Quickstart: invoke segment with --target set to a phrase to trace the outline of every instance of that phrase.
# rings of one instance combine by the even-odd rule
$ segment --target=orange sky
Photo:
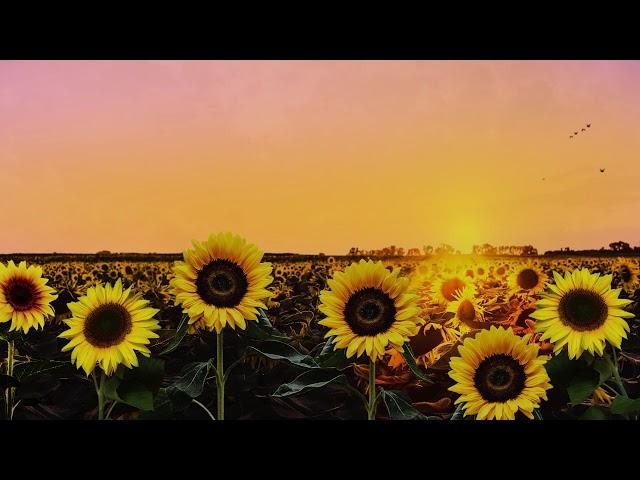
[[[407,247],[445,242],[467,252],[473,243],[532,244],[540,250],[570,246],[577,248],[599,247],[620,239],[640,244],[636,219],[640,206],[638,155],[640,151],[640,62],[582,61],[335,61],[70,61],[0,61],[0,178],[4,195],[0,252],[179,251],[212,232],[229,230],[242,234],[268,251],[339,254],[354,246],[377,249],[390,244]],[[567,136],[588,121],[593,127],[571,140]]]

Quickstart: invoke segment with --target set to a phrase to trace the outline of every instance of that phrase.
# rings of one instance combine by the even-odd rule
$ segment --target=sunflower
[[[618,275],[623,289],[631,294],[637,288],[640,282],[640,273],[637,266],[631,261],[629,259],[619,258],[613,268]]]
[[[468,328],[472,326],[474,322],[480,322],[484,320],[484,309],[481,298],[476,298],[476,290],[471,286],[467,286],[462,291],[458,291],[455,295],[455,299],[448,304],[445,312],[451,312],[456,314],[450,321],[450,325],[457,328],[463,325]]]
[[[461,395],[454,404],[463,403],[464,416],[475,415],[478,420],[505,419],[515,419],[515,414],[519,411],[529,418],[533,419],[533,410],[538,408],[541,400],[547,400],[546,391],[551,388],[549,377],[544,367],[549,357],[545,356],[538,356],[538,344],[528,344],[528,336],[520,337],[516,335],[509,329],[492,327],[488,330],[482,330],[473,338],[467,338],[458,349],[460,356],[451,358],[449,375],[456,383],[448,389]]]
[[[176,304],[182,304],[184,312],[189,314],[189,324],[204,323],[208,330],[215,330],[219,334],[226,325],[244,330],[246,326],[245,320],[257,321],[258,307],[267,310],[263,300],[271,296],[270,292],[265,289],[273,280],[271,263],[261,262],[263,254],[256,245],[250,244],[240,236],[229,233],[220,233],[211,236],[204,242],[193,241],[194,249],[183,251],[184,261],[176,261],[173,268],[175,275],[170,284],[176,299]]]
[[[512,292],[524,291],[532,294],[537,293],[543,290],[547,281],[547,276],[537,267],[532,263],[530,263],[515,269],[508,279],[508,284]]]
[[[109,283],[89,288],[86,295],[67,305],[74,316],[64,321],[69,328],[58,336],[70,341],[62,348],[63,352],[73,349],[71,353],[71,361],[90,375],[98,364],[107,375],[111,375],[121,363],[130,369],[138,365],[136,350],[147,357],[151,354],[147,346],[152,338],[159,338],[154,331],[160,328],[157,320],[152,319],[159,310],[147,306],[149,302],[131,293],[131,287],[123,291],[122,280],[118,279],[113,286]]]
[[[421,310],[416,303],[417,295],[407,292],[409,284],[408,278],[399,278],[400,269],[387,270],[381,262],[361,260],[357,263],[353,263],[342,272],[337,272],[328,282],[329,289],[320,293],[321,304],[318,309],[328,317],[318,322],[330,329],[324,337],[335,336],[334,349],[346,348],[346,356],[350,359],[355,353],[359,357],[365,352],[373,362],[383,356],[387,347],[403,351],[402,346],[409,338],[418,332],[418,326],[424,322],[417,316]]]
[[[541,340],[549,339],[554,345],[554,353],[558,352],[567,344],[570,359],[579,358],[584,351],[599,355],[603,354],[606,340],[616,348],[620,348],[622,339],[626,337],[630,329],[624,318],[634,318],[633,314],[622,309],[632,301],[618,298],[621,289],[611,290],[612,275],[591,274],[587,268],[566,272],[564,278],[557,272],[553,272],[555,283],[549,285],[550,292],[542,293],[542,299],[536,302],[537,310],[529,316],[536,319],[536,331],[543,333]]]
[[[34,265],[27,267],[25,261],[20,262],[17,267],[13,261],[9,261],[7,265],[0,263],[0,323],[11,321],[10,331],[21,330],[26,334],[31,327],[36,329],[44,327],[45,318],[55,315],[50,303],[58,297],[53,288],[47,286],[48,279],[42,277],[42,268]]]
[[[466,286],[472,285],[469,280],[464,280],[458,276],[450,276],[448,277],[442,277],[435,280],[432,286],[432,297],[440,303],[447,303],[455,300],[455,294],[465,289]]]

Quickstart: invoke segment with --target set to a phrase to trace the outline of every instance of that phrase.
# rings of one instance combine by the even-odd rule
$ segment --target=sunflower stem
[[[375,420],[376,416],[376,405],[377,401],[376,394],[376,387],[375,383],[376,375],[376,362],[370,359],[369,368],[369,377],[368,400],[368,420]]]
[[[14,370],[15,354],[15,344],[14,340],[7,340],[7,363],[6,374],[12,378]],[[5,391],[5,400],[6,414],[5,418],[12,421],[14,408],[13,402],[14,398],[14,387],[9,386]]]
[[[616,383],[623,395],[628,397],[628,395],[625,388],[620,375],[618,361],[616,353],[615,347],[612,347],[613,367],[613,372]]]
[[[216,372],[217,394],[217,420],[224,420],[224,394],[225,380],[223,362],[223,331],[222,331],[216,335]]]
[[[199,407],[205,411],[212,420],[216,420],[216,419],[211,412],[207,409],[205,405],[195,399],[192,399],[192,402],[199,406]]]
[[[118,402],[117,401],[113,401],[108,410],[106,414],[105,419],[106,420],[110,419],[110,416],[111,414]]]
[[[106,396],[104,392],[106,375],[101,371],[100,376],[101,374],[99,384],[95,376],[95,373],[92,372],[95,387],[98,398],[98,420],[105,420],[104,412],[104,408],[106,403]]]

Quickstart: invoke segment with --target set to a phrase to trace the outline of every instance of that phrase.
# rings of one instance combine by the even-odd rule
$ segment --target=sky
[[[640,61],[0,61],[0,180],[3,195],[0,252],[179,252],[216,231],[234,231],[268,252],[344,254],[353,246],[370,249],[393,245],[409,248],[447,243],[467,253],[475,243],[533,245],[541,251],[563,247],[598,248],[618,239],[639,245],[640,177]]]

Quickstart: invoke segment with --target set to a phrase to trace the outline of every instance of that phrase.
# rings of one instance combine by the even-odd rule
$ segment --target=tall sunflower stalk
[[[202,329],[216,331],[216,364],[215,373],[217,392],[217,419],[224,420],[225,382],[231,367],[224,373],[223,334],[225,327],[245,329],[247,321],[258,321],[258,308],[267,309],[263,301],[272,295],[266,288],[273,281],[271,263],[261,261],[264,254],[255,244],[250,244],[242,237],[229,233],[211,234],[205,242],[192,241],[194,249],[188,249],[183,252],[183,261],[175,262],[173,268],[175,276],[171,281],[171,290],[175,297],[176,304],[182,304],[183,312],[189,315],[189,333],[196,333]]]
[[[333,344],[334,350],[345,349],[347,358],[358,357],[366,353],[369,358],[369,380],[367,404],[367,416],[369,420],[375,420],[377,399],[375,382],[376,374],[376,361],[384,355],[387,347],[402,351],[402,345],[412,336],[418,333],[419,325],[424,322],[418,315],[421,310],[417,305],[417,295],[409,292],[409,278],[399,277],[400,268],[390,271],[380,262],[361,260],[357,263],[353,263],[342,272],[336,272],[328,282],[329,289],[320,294],[321,304],[318,309],[327,316],[318,323],[330,329],[324,337],[334,337]]]
[[[13,377],[14,372],[16,353],[15,342],[10,333],[14,331],[25,334],[31,329],[43,328],[46,319],[54,315],[54,311],[50,303],[57,298],[54,289],[47,285],[49,279],[42,277],[42,268],[34,265],[28,266],[24,260],[17,265],[13,261],[9,261],[7,265],[0,263],[0,323],[10,322],[9,333],[5,338],[7,345],[7,352],[5,372],[9,377]],[[14,388],[10,385],[5,392],[5,418],[11,420],[15,409],[14,400]]]
[[[63,322],[69,327],[58,336],[69,341],[62,349],[63,352],[71,350],[71,362],[76,364],[78,369],[82,368],[87,376],[92,375],[98,401],[98,420],[106,419],[115,405],[114,401],[109,411],[105,412],[107,400],[105,388],[108,377],[114,374],[120,364],[128,368],[138,367],[137,351],[148,358],[151,352],[148,347],[151,339],[160,337],[154,332],[160,328],[158,321],[154,317],[160,310],[148,306],[149,302],[132,293],[130,288],[123,290],[122,280],[118,279],[114,284],[97,285],[88,289],[86,294],[76,301],[67,304],[73,316]],[[100,374],[96,375],[96,367],[100,368]]]

